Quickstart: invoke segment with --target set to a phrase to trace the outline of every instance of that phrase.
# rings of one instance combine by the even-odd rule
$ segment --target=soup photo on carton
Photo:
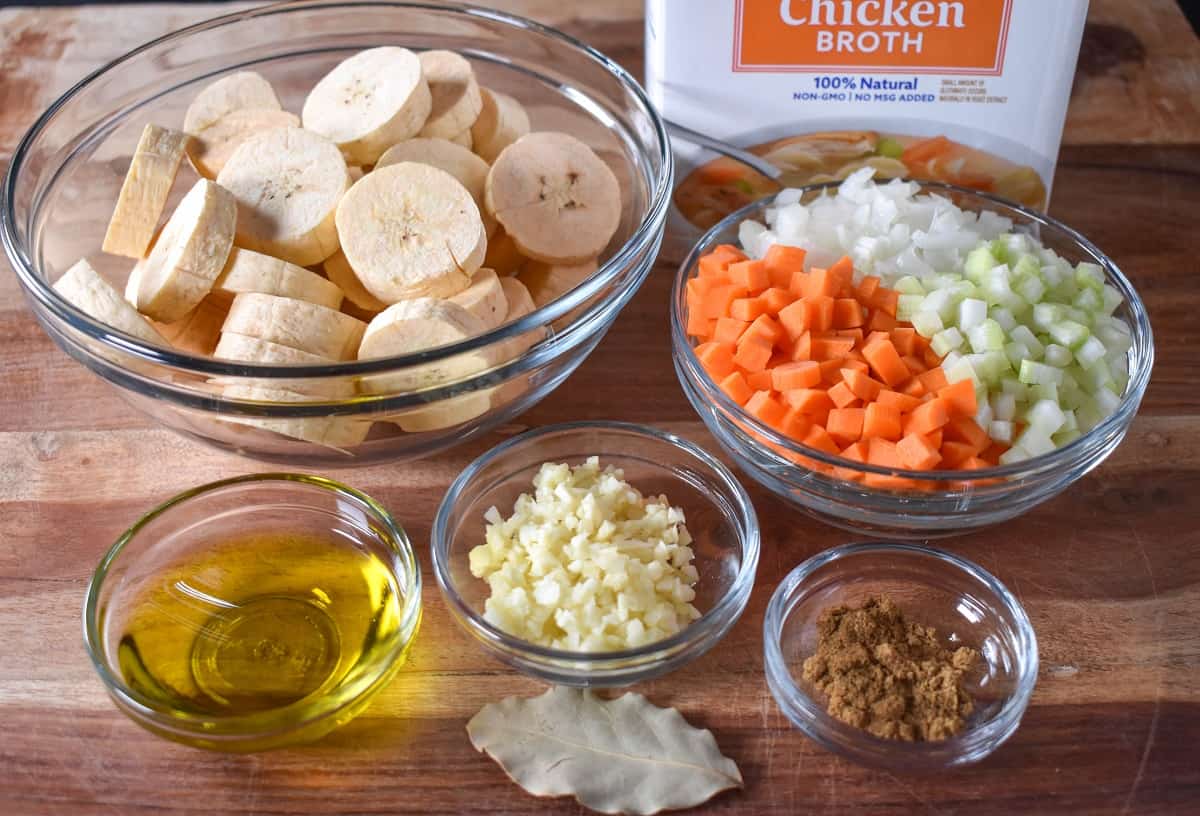
[[[876,178],[905,177],[941,181],[988,192],[1039,210],[1047,206],[1088,0],[708,0],[646,0],[646,84],[649,95],[667,120],[758,154],[783,171],[772,179],[737,161],[674,138],[678,179],[665,248],[666,256],[677,261],[702,232],[736,209],[785,188],[840,180],[862,167],[874,167]]]

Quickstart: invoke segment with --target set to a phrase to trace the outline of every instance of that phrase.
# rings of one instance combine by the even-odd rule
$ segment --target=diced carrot
[[[881,389],[875,400],[886,406],[895,408],[902,413],[909,413],[921,404],[921,400],[916,397],[898,392],[885,389]]]
[[[686,288],[686,299],[687,305],[690,311],[703,311],[707,293],[718,284],[711,279],[697,277],[687,281]]]
[[[859,283],[855,290],[856,296],[859,300],[869,303],[881,284],[881,279],[877,276],[865,276]]]
[[[868,439],[868,450],[867,461],[872,464],[878,465],[883,467],[902,468],[903,464],[897,452],[895,443],[881,437],[875,436]]]
[[[718,383],[735,371],[734,354],[734,347],[729,344],[717,342],[709,342],[696,347],[695,352],[701,364],[713,379]]]
[[[793,361],[812,360],[811,336],[810,332],[805,331],[797,337],[793,339],[791,357]]]
[[[901,436],[901,415],[899,410],[892,406],[885,405],[877,401],[866,406],[864,418],[863,436],[868,438],[875,437],[887,440],[898,440]]]
[[[794,340],[805,332],[813,328],[815,312],[815,306],[810,300],[800,299],[795,301],[780,311],[777,316],[779,321],[784,327],[789,337]]]
[[[730,305],[736,300],[747,297],[749,291],[734,284],[721,284],[710,289],[705,295],[703,303],[704,316],[714,319],[730,315]]]
[[[814,306],[813,322],[812,329],[815,331],[825,332],[833,328],[833,320],[834,300],[831,296],[821,295],[810,299]]]
[[[928,370],[923,361],[918,357],[911,355],[904,355],[900,358],[912,376],[915,376]]]
[[[853,338],[856,346],[862,344],[864,337],[863,332],[861,328],[854,328],[850,329],[838,329],[834,331],[836,336]]]
[[[806,446],[834,455],[840,454],[840,448],[834,440],[826,430],[826,429],[817,424],[813,424],[801,441]]]
[[[855,359],[848,355],[846,358],[841,361],[841,368],[855,371],[869,376],[869,368],[868,364],[861,360]]]
[[[837,298],[834,302],[833,326],[838,329],[847,329],[861,327],[866,321],[864,309],[859,301],[853,298]]]
[[[805,249],[778,244],[773,244],[764,255],[763,261],[767,268],[772,286],[785,288],[789,285],[793,271],[803,268],[806,254]]]
[[[734,401],[740,405],[745,405],[754,393],[740,372],[735,371],[723,379],[719,384],[720,388]]]
[[[838,278],[827,269],[819,268],[812,268],[809,273],[805,295],[812,298],[823,297],[835,298],[839,293],[840,287]]]
[[[729,317],[722,317],[717,320],[712,335],[714,341],[723,343],[736,344],[750,324],[748,322]]]
[[[830,435],[845,442],[851,442],[861,438],[865,417],[865,408],[835,408],[829,412],[826,428]]]
[[[904,424],[904,433],[921,435],[932,433],[946,425],[950,418],[946,401],[942,399],[934,399],[918,406],[908,414]]]
[[[777,315],[780,311],[793,302],[795,298],[787,289],[776,287],[767,288],[759,297],[766,307],[766,313],[773,316]]]
[[[944,427],[944,438],[947,440],[964,442],[971,445],[976,453],[983,452],[991,443],[991,439],[983,429],[971,417],[952,417]]]
[[[889,332],[898,325],[894,317],[881,309],[872,309],[867,322],[867,329],[870,331],[878,331]]]
[[[869,446],[868,442],[862,441],[858,441],[848,446],[842,450],[840,455],[844,458],[863,463],[867,461]]]
[[[871,331],[866,337],[864,341],[863,346],[869,345],[882,340],[886,340],[890,339],[889,333],[885,331]]]
[[[710,339],[713,335],[717,321],[703,316],[697,312],[689,312],[686,330],[688,335],[693,336],[703,341]]]
[[[863,353],[873,372],[886,384],[893,387],[909,379],[911,374],[890,340],[880,340],[864,346]]]
[[[835,297],[852,297],[853,283],[853,263],[849,256],[843,256],[828,268],[828,272],[835,280],[837,284],[837,291],[833,293]],[[843,295],[847,290],[851,292]]]
[[[838,337],[827,337],[813,337],[811,341],[811,354],[813,359],[818,360],[844,359],[854,347],[854,338]]]
[[[747,372],[761,371],[765,368],[772,355],[772,346],[753,338],[744,338],[737,346],[734,359],[738,366]]]
[[[736,319],[746,321],[752,321],[766,312],[766,304],[759,297],[752,297],[750,298],[740,298],[732,301],[729,306],[728,315]]]
[[[819,365],[815,362],[809,361],[798,361],[781,365],[772,369],[772,387],[779,392],[815,387],[821,380],[821,373]]]
[[[928,370],[918,375],[918,378],[928,392],[937,392],[948,384],[943,370],[939,365]],[[721,330],[718,324],[718,333]]]
[[[1009,446],[998,442],[992,442],[991,445],[979,454],[979,458],[989,462],[993,467],[997,464],[999,457],[1009,449]]]
[[[735,247],[727,244],[718,246],[701,258],[698,267],[698,271],[701,276],[723,276],[727,274],[728,266],[732,263],[746,260],[745,254]]]
[[[776,321],[764,313],[757,317],[747,329],[743,336],[743,340],[754,338],[771,345],[784,338],[785,334],[782,326]]]
[[[781,426],[787,412],[786,408],[772,396],[771,392],[763,390],[754,393],[745,405],[746,411],[766,424],[772,427]]]
[[[841,368],[845,360],[838,358],[835,358],[819,362],[823,382],[831,386],[836,384],[842,381]]]
[[[786,404],[811,417],[820,415],[834,408],[834,404],[826,391],[815,389],[796,389],[783,392],[782,397]]]
[[[798,441],[804,438],[813,423],[811,418],[805,415],[797,409],[789,407],[784,419],[782,431],[792,438]]]
[[[945,135],[940,135],[922,140],[909,145],[902,151],[901,160],[911,168],[915,164],[920,164],[947,153],[952,149],[953,143]]]
[[[872,402],[878,397],[882,388],[881,384],[871,378],[864,372],[843,367],[842,374],[845,382],[850,389],[857,397],[865,402]]]
[[[809,288],[809,273],[802,268],[799,268],[793,271],[787,286],[788,290],[794,297],[798,298],[807,297]]]
[[[890,337],[893,344],[902,356],[914,354],[916,332],[912,327],[898,326],[890,331]]]
[[[853,406],[858,402],[858,398],[844,382],[837,383],[830,388],[828,393],[833,403],[839,408],[847,408]]]
[[[872,308],[883,312],[893,318],[897,315],[899,292],[895,290],[880,288],[873,296],[870,304]]]
[[[915,377],[906,382],[900,389],[900,393],[920,399],[929,396],[923,384]]]
[[[909,433],[896,444],[896,451],[906,468],[917,470],[928,470],[933,468],[940,462],[941,457],[937,449],[931,445],[925,437],[918,433]]]
[[[958,469],[965,470],[980,470],[995,466],[993,464],[977,456],[973,456],[965,460],[960,464]]]
[[[926,364],[930,369],[939,368],[943,359],[930,348],[927,348],[922,351],[922,358]]]
[[[773,389],[772,380],[772,372],[767,369],[763,369],[765,370],[752,372],[745,375],[747,384],[755,391],[769,391]]]
[[[958,468],[968,459],[972,458],[976,452],[974,446],[964,442],[944,440],[940,447],[943,465],[948,468]]]
[[[760,260],[749,260],[732,263],[728,266],[727,273],[732,282],[745,288],[753,295],[757,294],[768,288],[770,284],[770,278],[765,263]]]
[[[940,450],[943,440],[943,433],[941,429],[925,435],[926,438],[933,447]]]
[[[973,381],[969,379],[964,379],[948,385],[938,390],[938,396],[946,401],[951,416],[966,417],[974,417],[978,409],[977,398]]]

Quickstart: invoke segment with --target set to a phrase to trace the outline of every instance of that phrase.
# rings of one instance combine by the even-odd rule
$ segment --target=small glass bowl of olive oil
[[[419,625],[421,584],[419,566],[406,533],[376,501],[346,486],[324,478],[295,474],[261,474],[220,481],[185,492],[146,514],[112,546],[89,585],[84,612],[85,641],[91,658],[118,707],[139,724],[156,734],[193,746],[226,751],[257,751],[315,740],[358,715],[401,667]]]

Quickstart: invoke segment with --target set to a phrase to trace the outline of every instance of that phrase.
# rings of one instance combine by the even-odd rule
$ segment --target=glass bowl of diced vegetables
[[[1124,438],[1149,381],[1154,355],[1149,315],[1128,278],[1093,242],[1049,216],[986,194],[933,182],[874,183],[868,170],[841,182],[790,190],[734,213],[707,233],[680,268],[672,296],[672,331],[676,371],[686,395],[714,436],[744,472],[785,500],[821,520],[846,529],[909,538],[943,537],[1012,519],[1059,493],[1101,463]]]
[[[661,120],[632,76],[605,56],[561,32],[503,12],[450,3],[313,1],[242,10],[169,34],[121,57],[72,87],[35,122],[13,154],[2,193],[2,239],[31,309],[50,337],[69,355],[113,385],[132,406],[173,430],[218,448],[271,461],[308,466],[346,466],[427,456],[487,433],[547,396],[591,353],[652,268],[662,236],[672,179],[672,156]],[[471,306],[499,319],[441,324],[436,332],[409,334],[404,344],[369,354],[358,344],[366,325],[402,302],[333,284],[338,268],[323,237],[318,255],[264,260],[335,295],[341,304],[290,305],[298,320],[246,309],[234,332],[228,302],[204,313],[217,289],[180,320],[142,311],[131,316],[140,334],[98,318],[61,292],[60,282],[82,262],[93,305],[96,286],[112,293],[107,306],[126,308],[136,258],[99,251],[133,157],[158,154],[136,148],[147,125],[192,134],[187,118],[205,90],[216,105],[219,83],[255,74],[275,109],[265,112],[301,133],[298,114],[344,59],[385,48],[420,54],[452,52],[471,68],[481,100],[491,100],[462,134],[441,137],[443,150],[457,150],[486,171],[499,137],[550,131],[566,134],[607,168],[606,205],[620,199],[598,254],[575,263],[534,261],[511,233],[490,223],[486,255],[477,240],[469,260],[447,251],[459,274],[495,270],[508,305],[501,315],[483,300]],[[170,227],[189,184],[221,189],[229,163],[212,179],[208,153],[187,153],[161,215]],[[325,143],[353,189],[379,172],[379,162],[362,162],[331,136]],[[317,350],[322,333],[308,318],[314,313],[347,334],[352,341]],[[240,128],[259,111],[237,109],[222,119],[240,139]],[[251,252],[239,233],[230,255],[280,255],[274,248]],[[244,292],[274,308],[276,292],[252,287]],[[430,299],[439,310],[450,292],[431,292]],[[224,354],[216,332],[236,340]],[[165,226],[154,241],[176,240]],[[491,139],[484,151],[477,127]],[[477,217],[490,216],[479,202]]]
[[[697,658],[721,640],[745,610],[754,582],[760,551],[760,529],[749,497],[727,466],[691,441],[655,428],[618,422],[574,422],[538,428],[506,441],[468,465],[449,488],[436,514],[431,533],[433,572],[451,613],[469,636],[493,657],[543,681],[574,686],[618,687],[660,676]]]

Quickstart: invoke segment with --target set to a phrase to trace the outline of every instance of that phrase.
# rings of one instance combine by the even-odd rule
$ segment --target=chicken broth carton
[[[674,138],[678,172],[666,252],[677,260],[704,230],[741,206],[785,188],[841,179],[865,165],[875,168],[877,178],[909,177],[947,182],[992,193],[1036,209],[1046,208],[1087,10],[1087,0],[646,0],[646,83],[649,96],[666,119],[761,155],[784,172],[773,180],[737,161]]]

